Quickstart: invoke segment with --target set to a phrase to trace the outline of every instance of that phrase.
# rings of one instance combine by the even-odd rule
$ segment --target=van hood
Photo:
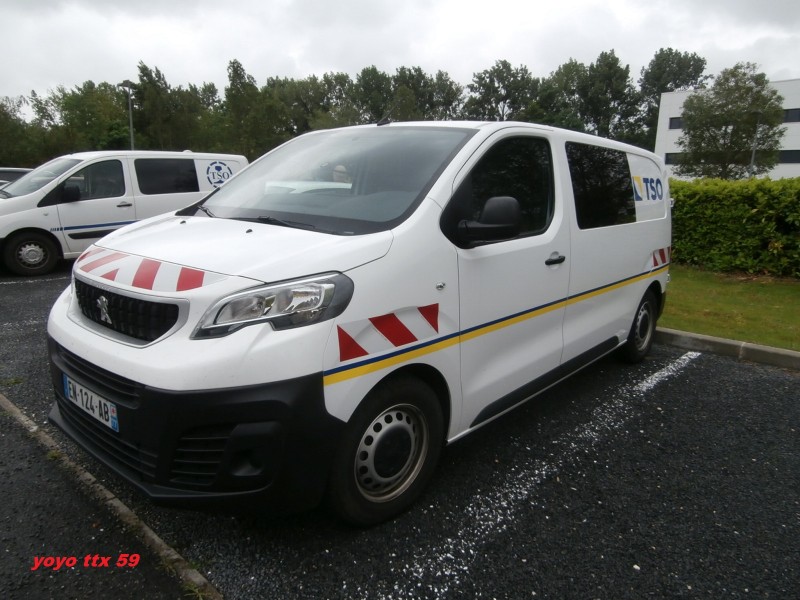
[[[266,283],[332,271],[344,272],[382,257],[387,253],[394,238],[389,231],[360,236],[342,236],[303,230],[282,226],[216,218],[165,216],[161,215],[120,229],[97,242],[98,247],[225,275],[245,277]]]

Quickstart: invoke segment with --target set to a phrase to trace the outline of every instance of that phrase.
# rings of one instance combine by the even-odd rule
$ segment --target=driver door
[[[120,160],[114,159],[94,163],[74,173],[62,184],[62,200],[57,206],[61,227],[70,252],[81,252],[90,246],[95,241],[122,226],[135,221],[135,202],[126,178],[123,164]]]
[[[494,142],[475,163],[451,200],[459,209],[448,206],[444,218],[475,220],[490,197],[507,196],[515,198],[521,207],[521,230],[515,238],[457,248],[458,259],[461,332],[462,429],[469,429],[499,414],[527,397],[531,384],[559,366],[563,347],[562,329],[569,282],[569,228],[565,221],[561,196],[556,192],[550,143],[543,137],[518,134],[512,131]]]

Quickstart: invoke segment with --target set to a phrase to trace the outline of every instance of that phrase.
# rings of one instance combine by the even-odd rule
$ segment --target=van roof
[[[188,150],[180,151],[122,150],[109,150],[105,151],[97,151],[79,152],[67,155],[66,156],[83,160],[108,157],[157,158],[181,158],[216,159],[220,158],[246,160],[245,156],[230,154],[195,152]]]
[[[353,128],[389,127],[393,128],[416,127],[456,128],[477,130],[487,135],[493,132],[509,128],[521,128],[533,131],[549,132],[557,134],[565,141],[596,145],[642,155],[660,162],[663,160],[649,150],[623,142],[602,137],[593,134],[579,132],[542,124],[516,121],[427,121],[389,122],[379,125],[374,124],[353,126]],[[303,135],[313,134],[313,131]]]

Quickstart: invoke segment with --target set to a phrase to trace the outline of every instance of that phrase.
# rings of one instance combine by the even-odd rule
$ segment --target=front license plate
[[[66,374],[62,374],[63,378],[64,391],[65,397],[86,413],[116,432],[119,432],[119,424],[116,405],[112,403],[68,377]]]

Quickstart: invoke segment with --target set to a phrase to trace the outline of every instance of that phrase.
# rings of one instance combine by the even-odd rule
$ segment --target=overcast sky
[[[71,88],[86,81],[118,83],[126,79],[137,80],[139,62],[161,70],[172,87],[212,82],[223,96],[229,60],[237,59],[261,86],[268,77],[302,78],[332,72],[347,72],[353,77],[370,64],[391,75],[399,66],[418,66],[430,74],[443,70],[462,86],[471,82],[473,73],[488,69],[498,60],[508,60],[513,66],[526,65],[534,76],[546,76],[572,58],[589,65],[603,51],[614,50],[624,66],[629,64],[634,84],[659,47],[695,52],[707,59],[709,74],[745,61],[757,63],[771,81],[800,78],[800,8],[795,0],[404,0],[1,0],[5,60],[0,67],[0,96],[45,95],[60,85]]]

